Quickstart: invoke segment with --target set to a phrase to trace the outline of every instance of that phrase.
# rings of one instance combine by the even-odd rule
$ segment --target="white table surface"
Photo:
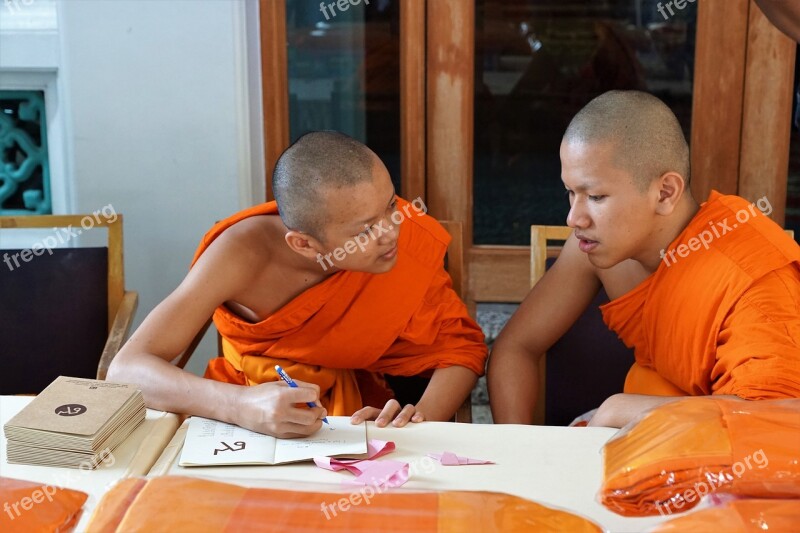
[[[412,465],[412,475],[402,489],[415,490],[458,490],[491,491],[516,495],[545,505],[570,511],[593,520],[608,531],[644,531],[669,517],[629,518],[621,517],[603,507],[596,499],[602,476],[601,446],[617,431],[609,428],[576,428],[512,425],[487,425],[426,422],[401,428],[378,428],[368,422],[368,438],[395,441],[397,449],[384,458],[405,461]],[[151,471],[150,476],[169,474],[201,477],[250,486],[336,492],[353,489],[343,489],[341,481],[353,475],[346,472],[330,472],[308,463],[274,466],[182,467],[177,465],[186,427],[185,422]],[[495,461],[496,465],[462,466],[443,466],[423,458],[429,453],[438,453],[449,451],[462,456]]]
[[[110,459],[106,465],[101,464],[93,471],[77,469],[27,465],[10,464],[6,463],[6,438],[0,438],[0,476],[38,482],[83,491],[89,495],[84,507],[84,512],[75,531],[84,531],[92,511],[106,490],[119,480],[131,476],[143,476],[147,473],[179,426],[179,419],[178,415],[148,409],[145,421],[121,444],[112,452],[113,464]],[[3,425],[33,399],[33,397],[17,396],[0,396],[0,421]]]

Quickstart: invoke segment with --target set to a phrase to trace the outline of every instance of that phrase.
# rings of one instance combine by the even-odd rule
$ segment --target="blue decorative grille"
[[[47,144],[46,118],[43,91],[0,91],[0,215],[21,215],[48,214],[52,212],[50,189],[50,179]]]

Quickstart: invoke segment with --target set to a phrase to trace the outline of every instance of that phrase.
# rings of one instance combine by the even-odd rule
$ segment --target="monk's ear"
[[[319,253],[323,251],[321,244],[317,239],[305,233],[294,230],[289,230],[285,235],[285,240],[290,248],[294,251],[308,258],[315,259]]]
[[[679,173],[670,171],[664,174],[657,180],[658,192],[658,198],[656,210],[659,215],[670,215],[676,208],[679,204],[684,192],[685,186],[685,180]]]

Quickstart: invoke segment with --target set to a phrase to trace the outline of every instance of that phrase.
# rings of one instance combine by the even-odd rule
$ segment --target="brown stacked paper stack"
[[[4,432],[7,439],[7,459],[9,463],[93,469],[101,462],[145,420],[146,411],[142,395],[133,385],[113,383],[95,380],[60,376],[4,426]]]

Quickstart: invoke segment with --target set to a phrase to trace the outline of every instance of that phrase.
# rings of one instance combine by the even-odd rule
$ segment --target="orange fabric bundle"
[[[733,395],[750,400],[800,398],[800,247],[780,227],[743,198],[723,195],[713,190],[708,199],[683,231],[664,251],[664,258],[655,272],[631,291],[601,307],[604,320],[635,353],[635,362],[625,383],[624,393],[669,396]]]
[[[645,414],[639,421],[624,429],[604,446],[604,480],[599,496],[602,503],[611,510],[625,516],[642,516],[680,512],[690,509],[705,495],[715,491],[751,497],[784,498],[800,497],[800,400],[742,401],[705,398],[689,398],[661,406]]]
[[[767,531],[771,533],[796,533],[800,525],[800,500],[745,499],[732,501],[720,506],[702,510],[671,520],[654,529],[652,533],[707,533],[711,531],[719,531],[727,533],[753,533]]]
[[[4,507],[0,515],[0,531],[7,533],[69,532],[77,523],[80,517],[83,505],[87,498],[87,494],[79,491],[28,481],[0,477],[0,501]]]
[[[195,478],[168,476],[149,479],[140,483],[128,480],[112,488],[98,504],[88,529],[96,533],[169,531],[218,532],[264,531],[425,532],[476,531],[489,532],[540,531],[601,532],[600,528],[590,521],[563,511],[556,510],[510,495],[482,492],[409,493],[405,492],[382,492],[368,485],[350,493],[335,492],[331,493],[249,488]],[[128,502],[124,509],[119,502]]]
[[[400,226],[397,263],[391,271],[379,275],[350,271],[340,271],[302,293],[276,312],[256,324],[243,320],[222,305],[214,313],[214,322],[223,338],[223,355],[209,362],[206,378],[249,386],[279,379],[273,368],[278,363],[295,379],[318,384],[321,402],[330,415],[350,415],[362,406],[362,398],[371,405],[380,406],[389,398],[377,385],[374,374],[413,376],[456,365],[468,368],[479,375],[483,375],[487,351],[481,329],[468,315],[466,307],[453,290],[450,278],[442,266],[450,236],[434,219],[415,209],[406,200],[398,199],[398,209],[410,214]],[[278,214],[276,202],[268,202],[241,212],[218,223],[208,232],[196,253],[194,261],[230,226],[248,217]],[[379,398],[368,398],[368,386],[385,394]],[[354,370],[366,371],[359,376]]]

